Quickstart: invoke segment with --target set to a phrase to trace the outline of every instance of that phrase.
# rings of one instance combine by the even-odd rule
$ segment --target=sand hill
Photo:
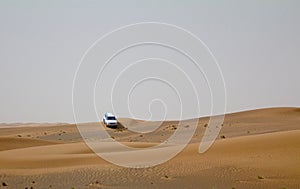
[[[100,158],[91,151],[83,141],[75,125],[69,124],[17,124],[15,128],[14,124],[0,124],[0,188],[108,188],[213,188],[217,189],[248,188],[291,189],[300,188],[300,108],[270,108],[230,114],[226,115],[225,120],[218,138],[210,149],[203,154],[198,154],[198,146],[206,128],[208,118],[200,118],[193,138],[185,149],[176,157],[165,163],[154,167],[139,169],[124,168],[112,164]],[[150,126],[154,123],[127,119],[122,119],[123,127],[107,130],[113,138],[126,145],[141,148],[149,147],[165,140],[172,135],[179,121],[168,121],[163,123],[161,127],[150,133],[143,134],[132,132],[126,129],[126,125],[141,126]],[[99,123],[86,123],[91,127],[99,125]],[[196,120],[188,120],[192,122]]]

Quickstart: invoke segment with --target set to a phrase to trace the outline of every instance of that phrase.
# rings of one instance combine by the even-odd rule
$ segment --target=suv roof
[[[108,113],[105,113],[105,116],[110,117],[115,117],[114,114],[110,113],[106,112]]]

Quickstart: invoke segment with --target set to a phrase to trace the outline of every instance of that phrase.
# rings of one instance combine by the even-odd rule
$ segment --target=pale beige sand
[[[187,148],[177,156],[164,164],[153,167],[141,169],[131,169],[119,167],[109,163],[95,155],[85,144],[80,137],[75,125],[61,125],[57,126],[4,128],[0,129],[0,186],[3,182],[9,185],[0,188],[87,188],[225,188],[279,188],[300,188],[300,109],[294,108],[273,108],[268,109],[249,111],[227,115],[218,139],[206,153],[198,154],[198,147],[205,129],[204,125],[208,122],[207,118],[200,119],[196,133]],[[164,140],[174,132],[177,122],[165,122],[162,127],[151,133],[141,135],[121,128],[116,130],[106,129],[115,139],[127,145],[142,148],[151,146]],[[127,124],[141,124],[144,122],[126,119]],[[97,126],[97,123],[90,123],[89,126]],[[225,139],[220,138],[225,135]]]

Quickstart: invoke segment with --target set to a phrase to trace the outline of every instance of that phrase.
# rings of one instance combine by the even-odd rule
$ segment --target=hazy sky
[[[196,34],[211,50],[217,59],[224,76],[227,90],[227,111],[230,112],[248,109],[278,106],[300,106],[300,72],[300,1],[290,1],[194,1],[127,1],[5,1],[1,0],[0,5],[0,118],[0,122],[74,122],[72,107],[72,83],[75,72],[81,58],[93,42],[103,35],[121,26],[138,22],[152,21],[170,23],[184,28]],[[139,88],[147,94],[152,90]],[[135,112],[144,112],[136,107]],[[101,112],[106,110],[99,107]],[[100,92],[98,97],[102,98]],[[85,103],[83,98],[81,103]]]

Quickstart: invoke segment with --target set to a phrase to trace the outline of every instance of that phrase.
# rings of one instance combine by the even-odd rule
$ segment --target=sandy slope
[[[9,186],[0,186],[0,188],[86,188],[211,188],[294,188],[300,188],[300,109],[294,108],[275,108],[243,112],[227,115],[221,131],[220,136],[225,136],[225,139],[219,138],[205,154],[198,154],[199,143],[204,132],[208,118],[200,118],[197,130],[189,145],[177,156],[164,164],[153,167],[141,169],[131,169],[119,167],[109,163],[95,155],[85,144],[80,137],[77,128],[73,125],[68,125],[37,127],[0,128],[0,184],[5,183]],[[142,148],[148,147],[164,140],[174,132],[177,122],[166,122],[154,132],[141,135],[122,128],[116,130],[106,129],[115,139],[127,145]],[[123,124],[141,125],[144,122],[126,119]],[[114,152],[119,150],[107,148],[107,152]],[[95,123],[91,123],[87,126],[100,126]],[[196,120],[190,120],[191,123]]]

